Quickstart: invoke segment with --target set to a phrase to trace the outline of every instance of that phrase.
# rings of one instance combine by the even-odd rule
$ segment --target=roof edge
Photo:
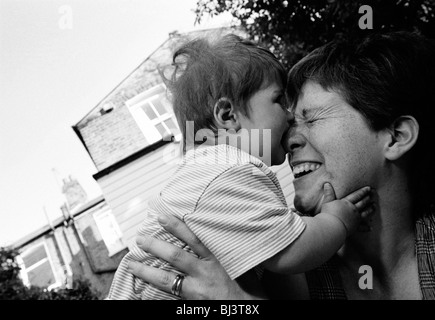
[[[35,240],[53,231],[57,228],[64,224],[65,218],[62,216],[55,219],[52,223],[52,225],[45,225],[38,229],[19,239],[8,246],[15,249],[19,249],[25,246]],[[96,197],[80,207],[75,211],[71,212],[72,217],[76,217],[95,207],[106,200],[103,195],[99,195],[101,196]]]
[[[128,164],[153,151],[167,144],[172,142],[174,138],[173,136],[166,136],[161,140],[157,141],[157,142],[146,147],[117,162],[102,170],[93,175],[93,179],[97,180]]]

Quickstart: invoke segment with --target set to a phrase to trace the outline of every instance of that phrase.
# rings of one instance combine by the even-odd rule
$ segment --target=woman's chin
[[[307,215],[314,216],[320,212],[321,206],[321,199],[322,197],[307,196],[307,194],[302,195],[298,195],[298,193],[296,193],[294,199],[294,206],[297,211],[305,215]]]

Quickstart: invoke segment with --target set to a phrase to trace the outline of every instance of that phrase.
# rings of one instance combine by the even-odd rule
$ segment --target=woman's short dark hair
[[[190,40],[183,44],[173,55],[173,71],[169,77],[163,77],[170,92],[174,111],[184,139],[186,135],[186,121],[194,121],[194,133],[201,129],[210,129],[216,133],[217,129],[214,125],[213,107],[220,98],[227,98],[238,111],[249,117],[249,108],[248,101],[256,92],[275,81],[285,88],[287,80],[287,73],[284,67],[271,52],[235,34],[218,35],[208,34],[209,35]]]
[[[432,211],[435,194],[435,151],[434,147],[435,136],[434,121],[431,116],[435,107],[435,42],[417,34],[406,32],[394,32],[383,34],[373,34],[362,39],[344,39],[331,42],[313,51],[296,64],[290,72],[287,91],[290,102],[294,108],[304,84],[308,81],[314,81],[327,90],[332,90],[341,94],[347,103],[363,115],[372,129],[376,131],[390,127],[399,116],[411,115],[418,121],[420,129],[417,143],[409,153],[409,176],[413,190],[417,196],[418,205],[423,205],[417,210]]]

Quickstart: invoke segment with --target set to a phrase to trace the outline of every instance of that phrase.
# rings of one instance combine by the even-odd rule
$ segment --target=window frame
[[[20,267],[20,275],[24,284],[29,287],[35,284],[31,284],[28,275],[28,273],[35,269],[47,261],[48,261],[55,280],[55,282],[48,286],[46,290],[51,290],[62,286],[62,282],[57,273],[49,250],[45,240],[41,242],[28,247],[22,252],[17,257],[17,261]],[[24,262],[24,257],[30,254],[34,251],[41,246],[43,246],[46,254],[46,258],[44,258],[35,263],[30,266],[26,266]]]
[[[108,207],[107,210],[97,211],[92,214],[94,221],[108,251],[108,256],[111,257],[127,248],[125,244],[123,239],[123,235],[118,223],[117,222],[115,217]],[[103,219],[109,219],[111,223],[112,229],[110,230],[116,234],[117,240],[114,247],[112,242],[109,240],[108,233],[104,230],[108,230],[102,224]]]
[[[165,93],[167,87],[162,83],[139,94],[125,102],[126,105],[135,121],[147,140],[151,144],[168,137],[174,135],[174,140],[178,143],[181,139],[181,132],[169,101],[162,104],[165,109],[166,113],[160,114],[153,101],[156,97],[161,97],[162,93]],[[177,128],[178,134],[173,133],[164,121],[171,119]],[[156,116],[153,120],[149,118],[144,109],[149,106]],[[162,135],[157,128],[157,124],[161,124],[166,132],[166,135]]]

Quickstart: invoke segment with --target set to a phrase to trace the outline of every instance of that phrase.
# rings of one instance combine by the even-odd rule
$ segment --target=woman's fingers
[[[139,236],[136,240],[138,246],[143,250],[151,254],[168,262],[175,267],[183,272],[188,274],[192,274],[199,259],[193,255],[186,251],[176,246],[165,241],[148,236]]]
[[[128,271],[137,277],[157,287],[162,290],[170,293],[176,276],[176,274],[172,272],[164,271],[164,270],[148,266],[144,264],[134,261],[130,261],[128,265]]]
[[[244,292],[240,287],[236,281],[232,280],[219,262],[214,256],[198,239],[182,221],[172,216],[159,216],[159,222],[165,229],[187,244],[201,259],[190,253],[176,246],[165,241],[147,236],[138,237],[136,241],[139,248],[153,255],[166,261],[174,267],[186,275],[182,280],[181,297],[185,299],[230,299],[228,298],[238,299],[245,296]],[[148,266],[137,262],[131,261],[128,266],[128,270],[137,277],[167,292],[171,292],[176,277],[175,273]]]
[[[184,222],[177,218],[173,216],[165,215],[160,215],[158,219],[159,223],[169,232],[176,237],[187,244],[197,255],[203,259],[213,259],[214,257],[212,254],[202,243],[195,235],[187,226]]]

